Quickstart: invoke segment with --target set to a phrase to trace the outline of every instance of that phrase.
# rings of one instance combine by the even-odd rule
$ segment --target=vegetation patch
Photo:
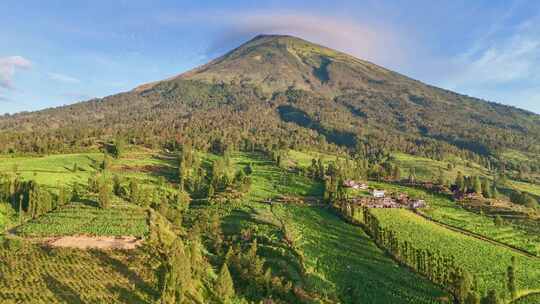
[[[148,234],[147,215],[146,211],[136,206],[129,205],[117,206],[107,209],[103,209],[81,203],[72,203],[72,204],[61,207],[36,219],[32,220],[17,228],[15,232],[19,235],[27,237],[40,237],[63,236],[78,235],[101,236],[124,236],[143,237]]]
[[[507,268],[511,263],[512,256],[516,258],[516,278],[518,290],[540,290],[540,259],[527,257],[509,249],[449,230],[425,219],[407,210],[395,209],[381,209],[372,211],[383,227],[394,231],[398,238],[405,240],[419,248],[446,253],[455,257],[461,267],[467,270],[475,276],[477,286],[482,293],[492,289],[504,293],[506,289],[501,282],[507,282]]]

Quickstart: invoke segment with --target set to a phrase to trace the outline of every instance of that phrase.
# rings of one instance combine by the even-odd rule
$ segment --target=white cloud
[[[4,57],[0,58],[0,87],[7,89],[16,89],[13,82],[13,78],[17,69],[29,69],[32,67],[32,63],[27,59],[23,57],[19,56],[12,56],[8,57]]]
[[[48,77],[53,80],[60,82],[67,83],[76,84],[74,83],[79,83],[82,82],[78,79],[67,75],[56,73],[48,73]]]
[[[451,76],[448,80],[448,85],[452,87],[458,87],[466,85],[495,85],[504,84],[516,81],[527,80],[538,76],[538,72],[540,72],[540,37],[531,37],[519,34],[506,40],[494,44],[476,52],[468,52],[455,58],[455,62],[460,68],[456,74]]]

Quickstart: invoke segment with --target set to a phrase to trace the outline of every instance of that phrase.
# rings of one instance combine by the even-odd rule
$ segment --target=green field
[[[335,155],[333,155],[319,152],[309,151],[288,150],[287,157],[298,165],[300,166],[307,167],[311,165],[313,159],[321,159],[325,163],[332,161],[335,161],[338,157]]]
[[[533,290],[540,291],[540,258],[530,258],[503,247],[496,245],[446,229],[415,214],[410,211],[401,209],[373,209],[373,214],[379,219],[381,226],[395,231],[400,239],[409,241],[418,248],[447,253],[455,256],[461,265],[477,277],[479,287],[484,291],[491,289],[504,290],[502,282],[506,281],[506,268],[510,265],[511,257],[516,257],[517,263],[516,277],[518,289],[523,290]]]
[[[377,188],[380,188],[395,192],[405,193],[412,197],[421,198],[425,199],[431,208],[421,209],[420,211],[433,219],[449,225],[482,235],[489,238],[524,250],[534,254],[540,253],[540,235],[535,231],[522,228],[509,222],[501,226],[496,226],[493,218],[483,215],[465,210],[457,203],[442,195],[432,194],[424,190],[385,183],[372,182],[371,185]]]
[[[16,229],[16,233],[26,237],[43,237],[73,235],[110,236],[129,236],[142,237],[148,234],[147,215],[146,211],[136,206],[129,205],[121,206],[117,206],[107,209],[102,209],[80,203],[73,203],[69,205],[61,207],[34,220],[29,221]]]
[[[117,251],[108,252],[89,250],[91,251],[68,249],[43,249],[29,245],[22,249],[0,249],[0,272],[3,276],[0,280],[0,303],[6,304],[25,303],[47,304],[54,303],[150,303],[155,301],[158,295],[155,288],[157,281],[151,266],[153,258],[141,250],[127,252]]]
[[[67,185],[71,185],[75,182],[86,184],[89,177],[99,171],[104,158],[103,153],[82,153],[78,154],[51,155],[40,157],[0,157],[0,173],[16,174],[25,180],[34,180],[38,183],[50,187],[55,188],[60,184]],[[110,159],[111,161],[109,172],[113,174],[117,174],[124,177],[141,179],[149,183],[155,182],[159,176],[167,177],[175,172],[176,161],[174,156],[169,156],[159,153],[135,151],[126,153],[121,159]],[[73,171],[75,163],[77,166],[77,171]]]
[[[103,158],[103,154],[97,153],[88,153],[84,154],[51,155],[42,157],[0,157],[0,172],[17,174],[22,178],[26,180],[34,180],[40,184],[55,187],[59,184],[72,184],[73,182],[86,183],[92,172],[95,172]],[[77,164],[79,170],[76,172],[73,171],[74,164]]]
[[[308,266],[319,278],[320,282],[312,282],[328,293],[337,295],[344,303],[438,303],[440,299],[446,296],[444,292],[425,279],[399,266],[381,251],[361,228],[346,223],[341,219],[325,210],[318,208],[291,206],[285,206],[281,212],[288,215],[302,236],[300,247],[304,254]]]
[[[360,228],[346,223],[335,215],[326,210],[305,206],[285,205],[275,211],[279,216],[288,220],[301,235],[300,249],[311,272],[310,279],[307,284],[331,298],[337,298],[346,303],[405,303],[438,303],[437,298],[448,296],[441,289],[419,276],[399,266],[386,256]],[[300,176],[281,170],[259,154],[241,153],[235,155],[234,159],[238,166],[242,166],[246,163],[252,163],[254,171],[252,175],[254,183],[249,197],[253,200],[260,200],[281,194],[290,195],[322,195],[322,185]],[[248,203],[252,212],[267,214],[269,209],[268,205],[257,203]]]
[[[230,168],[230,174],[250,164],[252,168],[250,193],[235,205],[203,207],[222,210],[224,228],[231,237],[249,227],[261,241],[260,247],[273,271],[294,279],[296,283],[336,301],[346,303],[437,303],[449,295],[438,287],[407,269],[400,267],[378,248],[363,230],[347,223],[326,209],[300,205],[278,205],[272,209],[261,201],[281,196],[321,198],[324,190],[323,184],[279,167],[262,154],[234,152],[231,157],[234,168]],[[149,302],[153,295],[152,284],[140,289],[153,279],[148,271],[131,266],[118,266],[115,261],[106,258],[113,266],[92,261],[93,251],[85,252],[63,249],[54,249],[55,255],[50,257],[36,249],[32,249],[32,255],[36,255],[35,270],[27,276],[39,287],[34,291],[27,291],[40,302],[96,302],[99,297],[110,303],[123,302],[135,303]],[[454,254],[471,272],[479,277],[481,289],[498,288],[514,252],[446,229],[402,210],[375,210],[383,224],[400,231],[400,236],[418,244],[422,248],[434,248]],[[147,212],[141,208],[117,200],[113,208],[103,210],[93,206],[93,202],[67,204],[17,228],[15,233],[24,237],[45,237],[77,234],[144,237],[148,235]],[[471,231],[504,243],[533,252],[538,249],[539,236],[510,225],[497,227],[490,217],[467,211],[446,197],[431,194],[426,191],[383,183],[369,183],[374,187],[407,193],[411,196],[425,198],[431,206],[425,210],[426,215],[449,225]],[[86,154],[58,155],[36,158],[4,158],[0,166],[0,171],[19,174],[23,179],[33,179],[54,188],[59,184],[85,183],[98,169],[104,155],[97,153]],[[174,186],[177,162],[175,156],[145,151],[126,153],[122,158],[112,161],[109,172],[125,177],[136,178],[146,185],[155,183],[160,176]],[[518,287],[523,290],[540,290],[540,261],[518,255]],[[303,277],[288,248],[278,241],[280,237],[279,219],[286,219],[299,234],[298,248],[307,271],[307,277]],[[290,151],[288,157],[295,164],[309,167],[312,158],[320,158],[327,162],[336,160],[335,156],[311,152]],[[63,271],[74,272],[91,269],[92,274],[82,286],[72,284],[81,280],[76,274],[64,275],[49,269],[56,262]],[[24,300],[29,281],[3,296],[6,303]],[[221,156],[205,153],[198,153],[204,167],[211,167],[211,162]],[[0,290],[12,287],[14,272],[8,275]],[[95,282],[95,274],[112,276],[109,283]],[[12,215],[8,215],[0,209],[0,228]],[[121,274],[107,274],[112,266],[122,269]],[[66,260],[79,258],[85,266],[75,269],[77,263]],[[418,161],[416,157],[408,158],[402,156],[401,161]],[[194,215],[203,210],[193,207],[189,213]],[[418,163],[417,166],[434,166],[434,161],[430,163]],[[138,280],[139,270],[147,274],[143,279]],[[15,260],[14,255],[3,253],[8,260]],[[13,267],[23,268],[22,264],[11,261]],[[124,287],[102,289],[115,284]],[[74,162],[80,168],[73,173]],[[123,253],[114,251],[120,260]],[[143,253],[139,249],[135,260]],[[126,287],[124,283],[140,285]],[[69,297],[62,300],[57,297]]]
[[[237,153],[232,157],[238,168],[242,168],[250,163],[254,171],[251,176],[252,180],[252,188],[250,192],[250,198],[254,200],[260,200],[268,198],[272,198],[281,195],[312,196],[322,196],[323,191],[323,187],[322,183],[314,182],[310,179],[287,172],[277,167],[265,157],[257,153]]]
[[[462,172],[466,176],[489,176],[489,171],[485,168],[473,162],[467,162],[455,157],[449,158],[448,160],[442,161],[435,160],[428,158],[401,153],[393,153],[393,157],[402,170],[403,177],[408,177],[410,173],[413,169],[417,179],[421,181],[433,181],[438,179],[441,169],[444,174],[446,179],[453,182],[456,177],[458,172]],[[448,170],[448,164],[451,163],[455,166],[452,170]]]

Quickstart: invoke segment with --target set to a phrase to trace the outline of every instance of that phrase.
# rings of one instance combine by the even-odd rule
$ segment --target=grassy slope
[[[99,170],[103,159],[103,153],[82,153],[78,154],[51,155],[42,157],[6,157],[0,156],[0,173],[14,174],[16,167],[16,173],[22,178],[26,180],[34,180],[40,184],[54,188],[61,184],[70,185],[76,182],[86,184],[90,176]],[[155,182],[159,176],[163,176],[167,178],[175,172],[175,163],[174,158],[152,152],[144,151],[134,151],[125,153],[119,160],[112,159],[110,172],[116,174],[126,177],[131,177],[140,179],[146,182]],[[73,171],[74,163],[79,167],[77,172]]]
[[[424,219],[408,210],[394,209],[376,209],[372,210],[383,226],[395,230],[400,238],[408,240],[416,246],[425,249],[436,250],[453,254],[461,264],[479,279],[479,285],[482,290],[497,289],[501,291],[506,287],[501,283],[506,281],[506,268],[510,265],[511,257],[515,256],[517,260],[517,284],[519,289],[540,291],[540,258],[529,258],[502,247],[495,245],[449,230]]]
[[[458,158],[452,158],[446,161],[439,161],[427,158],[400,153],[393,154],[396,161],[402,169],[402,173],[405,177],[409,175],[410,171],[414,168],[417,178],[422,181],[434,181],[438,179],[440,170],[442,169],[446,179],[451,182],[455,181],[458,172],[462,172],[465,176],[479,176],[486,177],[492,180],[494,179],[493,175],[485,168],[476,163],[464,161]],[[514,190],[527,192],[540,197],[540,185],[537,185],[520,181],[509,180],[506,186]],[[446,170],[449,163],[455,164],[455,167],[451,170]]]
[[[302,234],[301,248],[311,273],[310,284],[332,297],[337,297],[346,303],[355,303],[351,296],[363,303],[434,303],[437,297],[445,296],[443,292],[424,279],[398,266],[380,250],[360,228],[347,224],[327,210],[312,208],[305,206],[283,205],[279,212],[280,216],[288,219]],[[241,153],[234,158],[241,166],[246,162],[253,163],[254,172],[252,176],[254,183],[251,195],[254,201],[282,194],[299,194],[311,196],[321,195],[322,185],[312,183],[308,180],[293,174],[285,173],[267,160],[256,154]],[[258,210],[266,210],[268,206],[256,203],[249,205]]]
[[[14,158],[6,157],[0,157],[0,172],[13,173],[15,170],[23,179],[28,180],[32,179],[37,181],[38,183],[53,187],[57,186],[58,183],[65,184],[70,184],[74,182],[86,183],[90,175],[97,167],[104,157],[99,153],[87,153],[85,154],[53,155],[42,157],[18,157]],[[73,172],[73,167],[76,162],[79,168],[79,172]]]
[[[403,176],[408,176],[413,168],[418,179],[422,181],[430,181],[437,180],[440,170],[443,170],[446,178],[450,181],[454,181],[458,172],[462,172],[464,175],[469,176],[477,175],[482,176],[489,176],[489,171],[486,169],[475,163],[464,161],[458,158],[453,158],[446,161],[439,161],[427,158],[400,153],[396,153],[392,155],[403,171]],[[448,167],[449,162],[456,166],[449,172]]]

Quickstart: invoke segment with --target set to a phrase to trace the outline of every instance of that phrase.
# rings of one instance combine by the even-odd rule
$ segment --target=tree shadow
[[[99,206],[98,202],[94,201],[95,200],[85,199],[81,199],[76,202],[78,203],[86,206],[98,208]]]
[[[92,250],[91,254],[100,261],[100,263],[107,267],[111,268],[127,279],[131,285],[135,286],[135,288],[144,292],[156,298],[159,296],[159,293],[150,285],[143,280],[138,274],[133,271],[126,265],[121,261],[110,256],[104,252],[97,250]]]
[[[108,288],[109,291],[117,295],[119,300],[124,303],[129,304],[144,304],[149,303],[143,299],[132,291],[126,288],[119,286],[113,286]]]
[[[60,303],[85,303],[79,295],[77,291],[61,282],[56,279],[47,273],[44,278],[46,284],[48,289],[50,290]]]

